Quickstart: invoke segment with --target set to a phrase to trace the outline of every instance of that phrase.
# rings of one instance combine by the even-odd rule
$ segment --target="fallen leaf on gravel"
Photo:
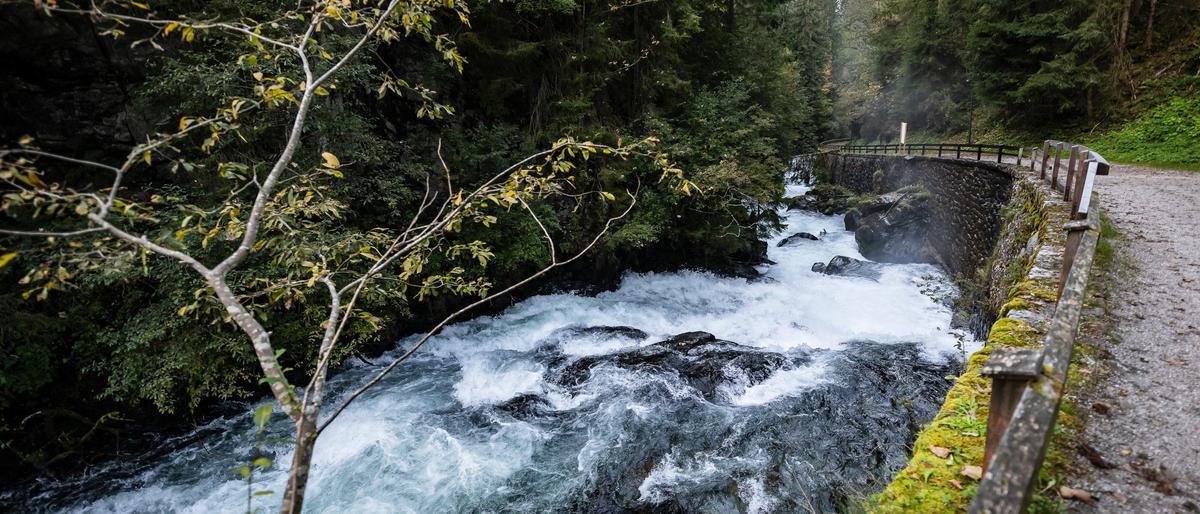
[[[963,486],[960,481],[956,479],[952,479],[948,481],[951,485],[960,490],[962,490]]]
[[[1112,469],[1116,467],[1116,465],[1110,462],[1094,447],[1087,443],[1081,443],[1078,448],[1080,453],[1094,466],[1101,469]]]
[[[1104,402],[1099,401],[1095,401],[1092,405],[1092,409],[1096,412],[1102,414],[1107,414],[1111,411],[1111,406]]]
[[[951,452],[950,448],[946,448],[933,445],[929,445],[929,450],[936,456],[943,459],[949,456]]]
[[[1080,489],[1076,489],[1066,486],[1062,486],[1059,490],[1060,496],[1065,499],[1074,499],[1090,503],[1094,497],[1088,492]]]
[[[1180,359],[1176,359],[1172,358],[1174,359],[1167,359],[1167,363],[1171,365],[1182,365],[1186,364],[1186,361]]]
[[[981,479],[983,474],[981,466],[969,466],[964,466],[960,473],[963,476],[977,480]]]

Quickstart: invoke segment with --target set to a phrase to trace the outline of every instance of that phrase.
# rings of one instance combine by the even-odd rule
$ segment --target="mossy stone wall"
[[[997,347],[1037,347],[1053,313],[1065,239],[1063,225],[1069,221],[1067,204],[1029,169],[1009,167],[1013,177],[1010,199],[994,213],[1001,224],[1000,232],[976,271],[975,280],[987,309],[995,309],[998,319],[992,324],[984,347],[969,357],[966,371],[957,377],[938,414],[918,435],[909,464],[897,474],[885,490],[871,498],[867,507],[869,511],[879,513],[949,513],[966,512],[978,484],[971,471],[982,464],[991,383],[979,374],[989,354]]]

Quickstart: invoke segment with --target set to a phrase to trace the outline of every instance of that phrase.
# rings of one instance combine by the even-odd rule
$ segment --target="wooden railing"
[[[1057,300],[1049,326],[1038,349],[998,348],[992,351],[981,373],[993,379],[983,465],[985,471],[969,510],[971,514],[1017,514],[1025,511],[1037,487],[1038,475],[1059,409],[1100,230],[1098,196],[1094,189],[1096,176],[1109,174],[1109,164],[1100,154],[1084,146],[1047,139],[1041,148],[1033,148],[993,145],[924,144],[914,145],[844,145],[831,151],[840,154],[922,154],[946,157],[982,159],[985,154],[1001,163],[1005,155],[1016,157],[1018,167],[1029,156],[1029,166],[1070,204],[1070,219],[1063,228],[1067,232]]]
[[[1070,221],[1063,227],[1067,232],[1055,309],[1040,349],[1022,349],[1004,348],[993,350],[983,370],[993,381],[984,459],[985,473],[969,509],[970,514],[1017,514],[1025,511],[1036,488],[1038,476],[1063,393],[1100,230],[1098,195],[1094,190],[1096,175],[1108,175],[1110,165],[1100,154],[1084,146],[1048,139],[1040,149],[1035,150],[1031,168],[1070,204]]]
[[[839,151],[848,154],[879,154],[914,155],[962,158],[981,160],[986,156],[988,161],[995,157],[995,162],[1003,162],[1004,157],[1015,157],[1019,166],[1034,149],[1016,146],[1004,145],[977,144],[929,143],[913,143],[911,144],[875,144],[863,145],[847,144],[840,147]]]

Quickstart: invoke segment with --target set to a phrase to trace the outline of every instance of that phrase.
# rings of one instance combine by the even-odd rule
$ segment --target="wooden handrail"
[[[1065,285],[1061,292],[1048,330],[1043,340],[1041,371],[1040,376],[1023,388],[1020,399],[1008,420],[990,461],[985,460],[986,470],[968,510],[970,514],[1017,514],[1025,511],[1034,493],[1039,472],[1056,418],[1066,379],[1088,281],[1100,233],[1098,209],[1091,209],[1086,220],[1074,222],[1066,227],[1070,234],[1078,234],[1077,238],[1068,237],[1068,249],[1072,238],[1076,240],[1071,264],[1067,269]],[[994,437],[991,433],[993,426],[989,422],[989,438]]]

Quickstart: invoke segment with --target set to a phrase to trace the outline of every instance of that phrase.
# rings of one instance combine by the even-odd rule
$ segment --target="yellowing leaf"
[[[166,36],[179,27],[179,22],[172,22],[166,26],[163,30],[163,35]]]
[[[1082,501],[1089,504],[1093,499],[1093,496],[1087,491],[1066,486],[1061,486],[1059,490],[1060,496],[1065,499],[1073,499]]]
[[[337,157],[333,154],[329,152],[322,152],[321,155],[324,161],[326,166],[330,168],[336,168],[340,167],[340,162]]]
[[[0,256],[0,268],[2,268],[6,265],[18,255],[16,252],[11,252]]]
[[[981,466],[977,466],[967,465],[969,466],[964,466],[960,473],[963,476],[976,480],[980,480],[983,474]]]
[[[150,9],[149,5],[145,4],[146,3],[135,2],[131,1],[130,4],[134,6],[144,10],[148,10]]]

